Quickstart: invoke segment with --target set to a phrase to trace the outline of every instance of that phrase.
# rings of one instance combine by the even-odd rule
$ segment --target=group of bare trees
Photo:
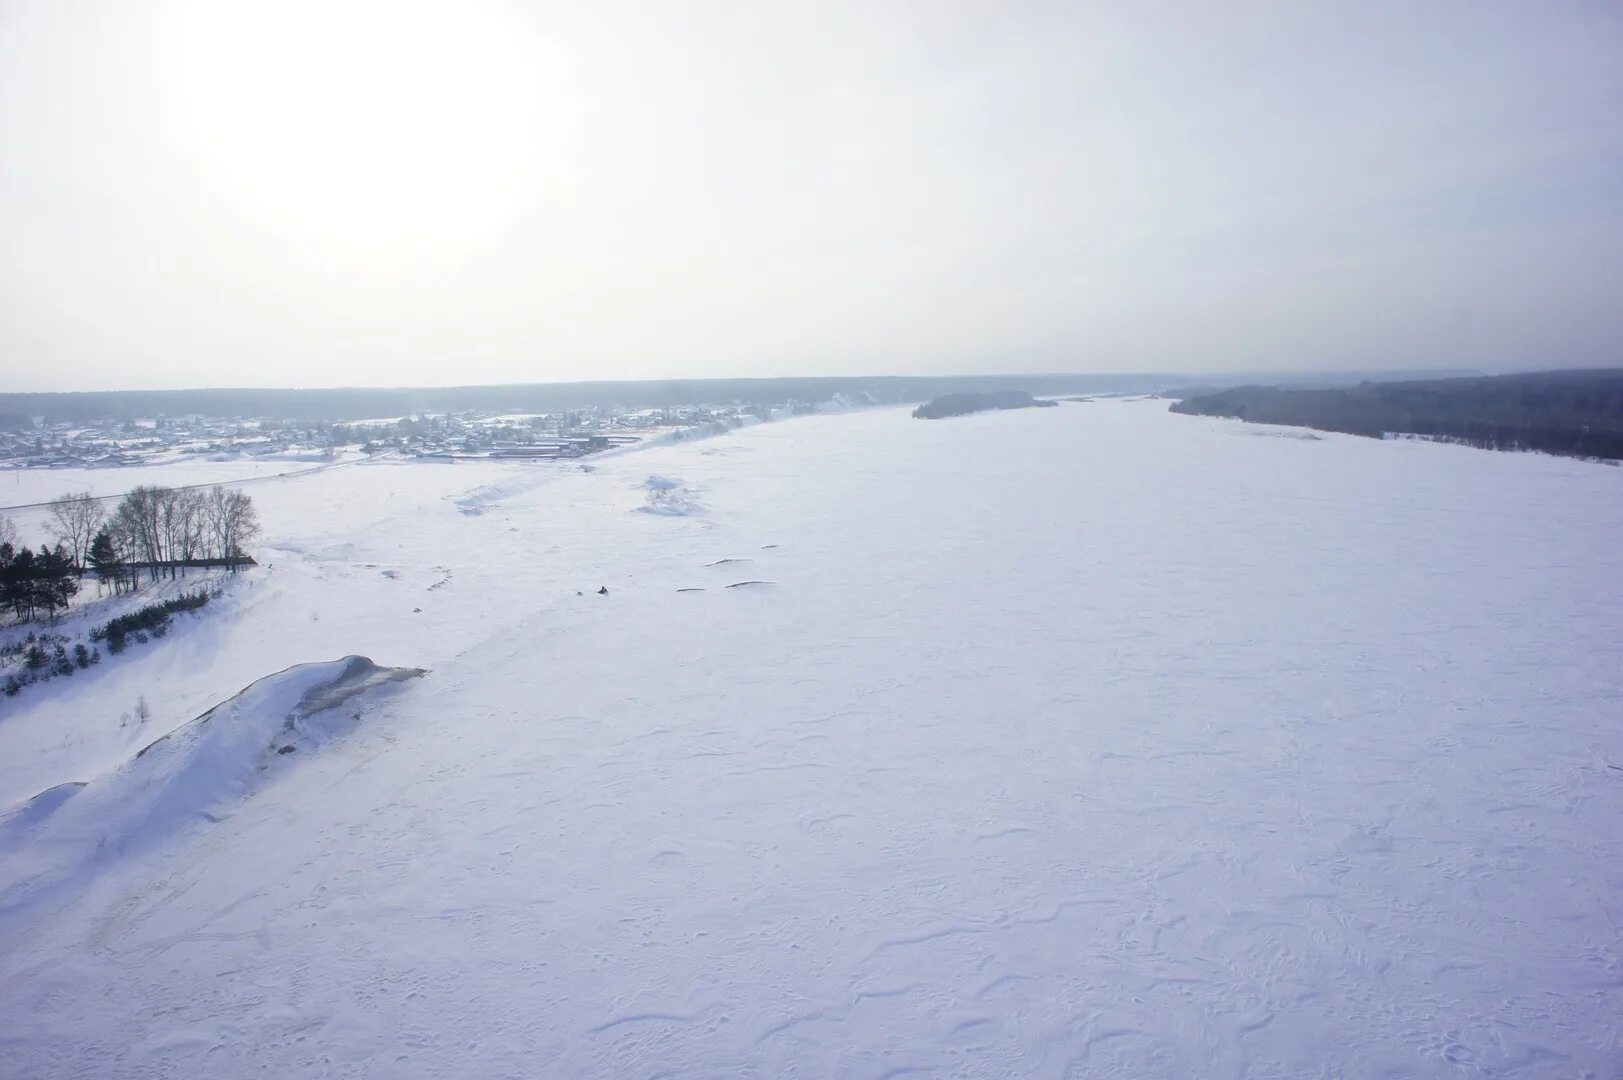
[[[235,561],[261,530],[252,499],[243,492],[220,487],[176,489],[144,485],[129,492],[110,515],[100,499],[85,493],[67,493],[51,501],[46,526],[68,564],[80,573],[93,569],[99,578],[119,592],[137,587],[142,571],[153,581],[165,576],[173,578],[188,566],[209,560],[236,569]],[[16,541],[10,521],[0,520],[0,541]]]
[[[45,527],[57,544],[33,550],[20,545],[14,523],[0,514],[0,607],[12,609],[24,621],[41,612],[52,615],[70,603],[86,570],[93,570],[99,581],[119,592],[136,590],[144,573],[151,580],[182,575],[188,567],[224,566],[233,571],[250,562],[244,549],[259,534],[258,516],[249,495],[220,487],[175,489],[144,485],[132,490],[109,515],[101,500],[87,494],[69,493],[51,501]]]
[[[94,520],[81,566],[91,565],[103,581],[111,583],[116,590],[136,587],[141,569],[154,581],[166,575],[172,578],[189,566],[205,560],[227,561],[243,557],[245,546],[259,534],[259,521],[251,498],[243,492],[217,486],[207,489],[175,489],[144,485],[131,490],[108,518]],[[64,508],[66,514],[56,522],[62,533],[76,528],[92,516]]]

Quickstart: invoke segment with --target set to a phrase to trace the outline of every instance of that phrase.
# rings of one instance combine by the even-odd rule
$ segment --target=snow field
[[[432,672],[369,705],[350,733],[278,765],[247,799],[101,871],[77,892],[0,919],[0,1037],[20,1074],[165,1075],[1404,1077],[1614,1075],[1622,1011],[1623,739],[1617,732],[1621,473],[1585,463],[1417,443],[1253,438],[1258,428],[1168,415],[1160,402],[1098,402],[924,423],[895,410],[789,421],[547,473],[510,465],[481,476],[404,465],[382,505],[353,488],[375,472],[358,466],[287,483],[281,511],[262,508],[276,552],[197,651],[161,643],[67,697],[0,716],[0,749],[32,763],[0,774],[10,791],[88,780],[93,754],[53,754],[42,730],[90,725],[139,686],[174,725],[282,666],[358,653]],[[650,475],[703,493],[694,514],[644,514]]]

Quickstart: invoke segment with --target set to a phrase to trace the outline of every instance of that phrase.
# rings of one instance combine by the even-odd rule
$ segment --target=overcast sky
[[[1615,2],[921,3],[307,2],[0,0],[0,389],[427,384],[727,375],[1467,367],[1494,370],[1623,363],[1623,5]]]

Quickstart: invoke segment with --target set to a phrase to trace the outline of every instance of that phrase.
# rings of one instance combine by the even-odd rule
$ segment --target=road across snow
[[[251,796],[147,849],[110,848],[77,894],[30,901],[0,918],[0,1046],[7,1075],[562,1076],[1611,1077],[1623,1059],[1623,736],[1619,735],[1623,471],[1580,462],[1408,442],[1266,438],[1267,429],[1167,414],[1159,402],[1097,402],[921,423],[896,410],[800,419],[573,467],[359,466],[266,486],[270,552],[219,614],[0,717],[0,781],[16,796],[112,770],[131,737],[116,730],[116,706],[144,692],[166,730],[276,669],[357,654],[430,672],[365,706],[350,734],[279,761]]]

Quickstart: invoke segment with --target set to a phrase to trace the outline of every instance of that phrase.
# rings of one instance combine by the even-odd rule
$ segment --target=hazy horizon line
[[[52,397],[106,394],[366,392],[371,391],[460,390],[547,387],[680,384],[685,383],[736,383],[811,382],[1001,380],[1081,378],[1167,380],[1185,384],[1205,384],[1247,379],[1278,379],[1296,382],[1360,377],[1380,381],[1438,378],[1469,378],[1623,370],[1622,361],[1614,364],[1496,369],[1452,366],[1382,369],[1344,368],[1308,372],[1285,369],[1262,369],[1203,372],[1101,370],[1097,371],[1058,370],[1009,373],[984,372],[919,374],[915,373],[718,376],[701,375],[654,378],[615,378],[453,383],[399,383],[308,385],[202,385],[167,387],[108,387],[92,389],[22,390],[0,391],[0,397]]]

